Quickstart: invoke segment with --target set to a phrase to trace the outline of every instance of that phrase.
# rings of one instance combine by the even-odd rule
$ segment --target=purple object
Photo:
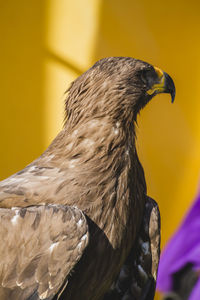
[[[157,289],[161,292],[166,293],[172,291],[172,275],[178,271],[182,268],[188,263],[192,263],[194,270],[200,270],[200,190],[195,201],[183,221],[180,227],[170,241],[162,253],[158,270]],[[191,294],[190,295],[189,300],[195,300],[200,299],[200,278],[196,283]]]

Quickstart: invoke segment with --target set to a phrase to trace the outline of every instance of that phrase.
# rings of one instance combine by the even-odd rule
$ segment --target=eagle
[[[146,62],[128,57],[108,57],[100,60],[73,82],[68,91],[65,103],[65,123],[61,131],[42,155],[20,171],[4,180],[0,184],[0,299],[31,300],[47,299],[100,300],[109,295],[109,290],[119,274],[122,267],[129,257],[130,251],[134,251],[134,244],[138,237],[148,201],[144,172],[136,151],[136,128],[137,116],[141,109],[158,93],[170,93],[173,102],[175,95],[175,87],[172,79],[168,74]]]

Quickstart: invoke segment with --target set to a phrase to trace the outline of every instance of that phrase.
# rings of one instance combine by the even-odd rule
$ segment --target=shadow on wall
[[[2,41],[0,49],[0,67],[1,65],[0,79],[1,101],[0,100],[1,109],[0,126],[1,130],[0,165],[0,180],[15,172],[30,162],[40,154],[43,149],[43,113],[43,82],[44,78],[43,74],[44,70],[43,66],[44,60],[43,42],[44,38],[44,5],[45,1],[36,0],[34,1],[1,1],[0,8],[0,34]]]
[[[197,38],[200,27],[200,20],[198,14],[200,4],[196,1],[187,2],[177,1],[161,2],[157,0],[152,3],[147,0],[135,1],[128,0],[123,3],[119,0],[102,1],[98,32],[96,36],[96,43],[93,58],[93,62],[106,56],[130,56],[147,61],[163,69],[173,77],[177,88],[177,94],[174,105],[170,105],[170,98],[166,95],[158,95],[141,113],[141,118],[138,118],[139,127],[138,132],[138,147],[139,155],[145,170],[149,195],[155,198],[161,208],[163,230],[162,239],[163,245],[177,226],[196,191],[196,186],[200,165],[199,153],[200,149],[200,124],[199,120],[200,98],[198,71],[200,42]]]

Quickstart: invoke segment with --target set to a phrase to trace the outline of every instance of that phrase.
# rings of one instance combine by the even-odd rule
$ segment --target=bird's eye
[[[140,77],[142,81],[145,85],[148,88],[152,86],[155,79],[153,75],[154,75],[152,71],[153,70],[148,69],[144,69],[140,71]]]

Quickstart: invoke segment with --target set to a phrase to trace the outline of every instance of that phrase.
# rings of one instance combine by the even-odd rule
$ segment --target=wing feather
[[[0,239],[4,242],[0,244],[0,299],[14,299],[19,300],[27,299],[36,293],[39,297],[34,299],[51,299],[59,290],[62,285],[67,282],[68,277],[75,264],[79,261],[88,243],[89,235],[87,222],[83,213],[78,209],[73,207],[58,205],[47,205],[43,206],[35,206],[26,208],[0,209]]]
[[[160,216],[159,209],[157,204],[154,200],[147,196],[146,201],[143,219],[139,233],[138,239],[131,250],[130,253],[121,269],[117,279],[113,284],[109,292],[105,295],[104,300],[109,300],[113,299],[117,300],[126,299],[132,299],[153,300],[154,298],[157,274],[157,270],[159,261],[160,253]]]

